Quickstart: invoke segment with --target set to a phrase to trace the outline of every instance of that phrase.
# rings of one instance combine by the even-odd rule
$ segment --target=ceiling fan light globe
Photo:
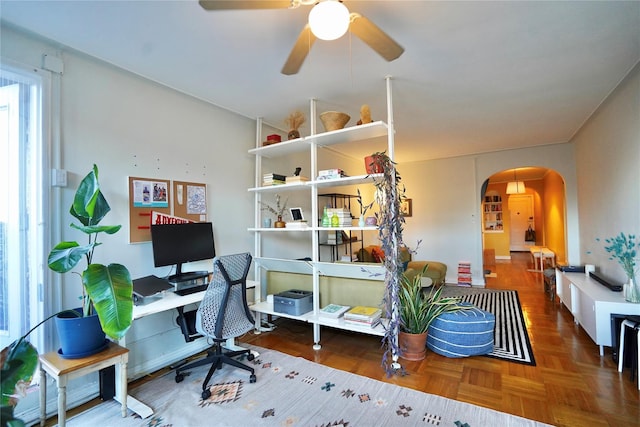
[[[339,38],[346,33],[349,27],[350,19],[348,8],[339,1],[333,0],[326,0],[315,5],[309,13],[309,25],[314,35],[318,38],[324,40],[334,40]]]

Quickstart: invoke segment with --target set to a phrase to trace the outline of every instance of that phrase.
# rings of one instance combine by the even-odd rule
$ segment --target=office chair
[[[208,387],[208,383],[216,369],[222,368],[223,364],[228,364],[251,372],[250,383],[256,382],[256,376],[252,367],[243,364],[232,358],[246,354],[248,361],[254,360],[254,356],[248,349],[233,351],[223,352],[222,345],[228,338],[235,338],[254,328],[254,320],[248,307],[246,297],[246,280],[252,259],[250,253],[240,253],[231,255],[216,257],[213,262],[213,276],[202,301],[196,311],[195,328],[200,334],[213,340],[213,345],[207,353],[207,357],[177,368],[175,380],[178,384],[183,380],[187,370],[200,366],[211,364],[209,371],[202,385],[202,399],[208,399],[211,394]]]

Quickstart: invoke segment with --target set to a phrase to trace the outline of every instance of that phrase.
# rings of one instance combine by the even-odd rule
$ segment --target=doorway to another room
[[[483,185],[481,191],[481,201],[483,266],[485,277],[495,277],[496,271],[495,264],[512,259],[512,253],[525,252],[531,257],[531,267],[534,271],[537,265],[533,248],[539,252],[540,248],[544,248],[546,254],[554,253],[546,261],[558,263],[566,263],[566,201],[564,179],[556,172],[547,168],[533,167],[519,167],[502,171],[490,176]]]
[[[508,200],[507,204],[510,217],[510,226],[509,241],[510,251],[528,251],[530,247],[536,243],[536,237],[534,215],[534,207],[533,196],[528,194],[514,194],[508,196]]]

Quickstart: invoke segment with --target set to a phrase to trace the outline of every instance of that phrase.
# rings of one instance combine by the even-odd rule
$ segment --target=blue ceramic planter
[[[86,357],[99,352],[106,348],[108,343],[105,334],[102,329],[97,315],[85,317],[75,317],[74,314],[67,311],[56,316],[55,321],[61,346],[58,352],[62,358],[73,359]],[[82,316],[82,308],[73,309]]]

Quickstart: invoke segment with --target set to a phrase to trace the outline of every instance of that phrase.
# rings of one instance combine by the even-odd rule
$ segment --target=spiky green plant
[[[421,280],[428,267],[426,264],[421,273],[416,275],[410,279],[404,273],[401,278],[401,286],[399,290],[399,298],[400,330],[407,333],[416,334],[426,333],[433,320],[443,313],[463,310],[468,308],[468,306],[460,305],[461,297],[443,297],[442,294],[444,287],[431,286],[428,291],[423,291]]]

